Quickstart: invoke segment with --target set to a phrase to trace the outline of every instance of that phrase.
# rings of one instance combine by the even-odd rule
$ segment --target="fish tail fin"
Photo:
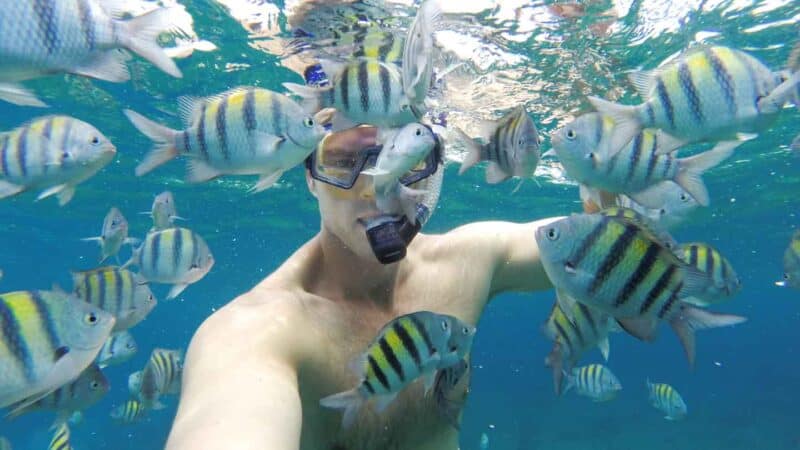
[[[0,100],[22,106],[47,107],[47,105],[39,99],[36,96],[33,92],[15,83],[0,83]]]
[[[683,304],[679,314],[670,321],[670,325],[678,336],[683,347],[690,365],[693,367],[695,360],[695,330],[723,327],[742,323],[747,320],[745,317],[733,315],[710,312],[702,309]]]
[[[553,373],[554,391],[557,396],[561,395],[563,387],[563,376],[564,372],[563,367],[563,354],[560,345],[557,341],[553,347],[549,355],[545,359],[545,365],[551,368]]]
[[[566,381],[566,385],[564,388],[563,393],[565,394],[575,387],[576,385],[576,377],[570,374],[565,370],[562,369],[562,373]]]
[[[303,109],[311,113],[317,113],[327,106],[323,100],[323,93],[332,88],[329,87],[323,88],[292,83],[286,82],[282,85],[293,94],[301,97]]]
[[[711,150],[686,158],[680,159],[681,167],[676,176],[674,181],[688,192],[701,206],[708,206],[709,202],[709,196],[708,191],[702,179],[702,174],[706,171],[718,165],[726,159],[731,156],[736,147],[741,144],[741,141],[724,141],[719,143]]]
[[[149,119],[134,111],[125,109],[124,113],[136,128],[154,142],[154,147],[145,157],[143,161],[136,167],[135,173],[138,177],[146,174],[178,156],[179,151],[176,145],[176,136],[179,132],[159,124]]]
[[[480,162],[483,158],[483,146],[476,142],[457,127],[453,127],[458,138],[462,141],[466,148],[466,154],[462,163],[459,169],[459,176],[467,170]]]
[[[627,105],[623,105],[605,100],[594,96],[587,97],[597,111],[604,115],[611,117],[615,124],[612,134],[609,148],[611,156],[623,148],[636,134],[640,132],[643,126],[636,106]]]
[[[342,425],[345,430],[354,424],[357,414],[364,402],[363,398],[357,389],[353,389],[325,397],[320,400],[320,405],[324,407],[335,409],[340,409],[344,410]]]
[[[122,38],[124,47],[144,58],[166,73],[177,78],[182,78],[182,73],[175,63],[158,44],[157,39],[159,35],[170,28],[170,21],[168,16],[170,9],[160,8],[126,21],[116,23],[124,25],[125,31]]]

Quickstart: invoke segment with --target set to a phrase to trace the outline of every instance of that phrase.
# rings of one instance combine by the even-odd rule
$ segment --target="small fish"
[[[447,316],[426,311],[420,311],[398,317],[385,325],[358,359],[354,368],[360,379],[358,386],[350,390],[325,397],[320,400],[321,405],[328,408],[345,409],[342,425],[345,429],[352,426],[363,403],[372,398],[377,398],[377,409],[380,414],[402,389],[421,376],[425,378],[426,391],[433,385],[436,370],[441,362],[441,355],[447,353],[451,330],[451,321]]]
[[[117,319],[113,332],[124,331],[134,326],[146,318],[156,305],[157,301],[147,283],[141,276],[126,269],[112,266],[108,266],[86,271],[72,273],[73,283],[73,291],[76,297],[88,303],[98,307],[111,314]]]
[[[467,147],[467,153],[458,173],[462,174],[468,169],[481,161],[489,161],[486,173],[486,182],[492,184],[499,183],[513,177],[527,178],[532,177],[540,159],[540,146],[538,132],[535,125],[523,106],[519,106],[497,121],[484,121],[482,134],[486,144],[478,144],[456,127],[456,132]]]
[[[69,426],[65,423],[61,423],[56,429],[47,450],[72,450],[73,448],[70,442],[70,431]]]
[[[183,97],[179,99],[180,113],[185,125],[184,130],[174,130],[158,124],[131,110],[124,110],[127,117],[139,131],[155,143],[154,147],[136,168],[136,176],[143,175],[180,155],[189,155],[187,181],[195,183],[207,181],[223,175],[260,175],[257,184],[251,188],[251,192],[258,192],[270,187],[279,179],[283,172],[299,164],[314,150],[326,132],[310,115],[304,113],[299,105],[284,95],[260,88],[240,87],[208,98],[198,99]]]
[[[0,198],[8,197],[27,190],[42,190],[37,201],[56,194],[61,206],[69,202],[74,195],[76,185],[92,176],[112,160],[116,152],[116,148],[106,137],[90,124],[68,116],[46,116],[38,118],[0,135]]]
[[[295,54],[310,50],[314,50],[315,59],[344,59],[363,58],[372,59],[388,63],[401,64],[403,51],[405,41],[404,37],[398,36],[394,31],[373,25],[369,26],[345,27],[339,30],[334,30],[332,38],[310,41],[300,38],[293,40],[289,45],[286,51],[287,55]]]
[[[704,307],[723,302],[735,295],[741,290],[741,282],[729,261],[716,249],[706,243],[684,243],[678,250],[678,256],[684,261],[711,276],[712,281],[703,293],[682,299],[683,302],[690,303],[700,307]]]
[[[600,364],[592,364],[572,369],[572,374],[565,374],[567,381],[565,393],[574,387],[579,395],[587,396],[596,402],[608,401],[614,399],[622,388],[621,384],[615,375],[606,367]]]
[[[142,371],[140,370],[130,374],[128,378],[128,386],[129,394],[132,396],[138,397],[140,393],[142,382]]]
[[[681,299],[702,293],[711,281],[709,275],[682,261],[649,231],[632,221],[600,214],[576,214],[540,227],[534,235],[538,244],[544,269],[556,288],[568,294],[559,300],[570,298],[611,314],[625,331],[640,339],[653,341],[659,320],[668,322],[681,340],[689,362],[692,366],[695,358],[694,330],[732,325],[746,321],[744,317],[707,312],[684,303]],[[567,303],[561,309],[571,310],[572,306]]]
[[[106,8],[108,2],[91,0],[70,0],[58,1],[20,0],[5,4],[0,13],[0,26],[3,30],[4,38],[0,44],[0,99],[21,105],[36,106],[45,106],[34,94],[21,87],[17,82],[58,73],[70,73],[113,82],[123,82],[131,79],[126,63],[129,57],[122,49],[128,50],[146,59],[168,74],[181,78],[181,72],[158,44],[158,35],[169,28],[168,9],[160,8],[129,20],[119,20],[113,17],[117,12]]]
[[[435,29],[441,18],[441,11],[436,0],[427,0],[420,5],[414,20],[408,30],[402,55],[402,82],[406,95],[417,115],[420,111],[420,105],[423,105],[430,86],[433,73],[433,63],[432,59],[434,46],[434,35]]]
[[[19,408],[23,408],[78,377],[81,372],[92,363],[113,328],[115,320],[111,315],[96,307],[57,291],[17,291],[0,295],[0,330],[5,330],[0,340],[0,359],[4,362],[0,366],[0,409],[12,404]]]
[[[464,404],[466,395],[466,390],[464,390],[460,398],[452,398],[457,387],[469,372],[469,364],[465,360],[461,360],[456,364],[438,371],[434,382],[433,393],[434,399],[439,415],[456,429],[459,430],[460,428],[458,415]]]
[[[149,233],[140,247],[135,250],[130,260],[124,266],[135,265],[140,268],[140,273],[147,281],[174,285],[166,297],[167,300],[177,297],[189,284],[199,281],[208,273],[214,264],[214,258],[204,239],[189,229],[176,227]]]
[[[378,140],[383,147],[374,166],[360,173],[372,176],[376,195],[376,205],[382,212],[391,214],[403,212],[412,224],[416,221],[416,204],[424,196],[425,192],[412,189],[398,182],[399,178],[419,165],[434,148],[437,143],[437,139],[433,132],[427,127],[418,123],[412,123],[390,133],[379,133]]]
[[[709,204],[709,194],[701,177],[704,172],[718,165],[732,154],[738,143],[722,142],[713,149],[691,157],[677,158],[670,154],[658,154],[659,136],[651,130],[641,131],[618,152],[611,153],[608,148],[615,128],[611,119],[598,113],[590,113],[583,115],[556,132],[552,138],[553,149],[569,175],[580,183],[612,193],[623,193],[646,207],[654,208],[658,206],[652,195],[639,195],[644,191],[651,194],[653,188],[665,181],[673,181],[689,192],[703,207]]]
[[[164,405],[159,400],[160,396],[168,394],[178,394],[180,391],[182,371],[183,371],[182,360],[183,356],[181,351],[156,348],[152,353],[148,363],[142,371],[138,395],[140,401],[145,409],[163,409]]]
[[[128,231],[129,227],[128,222],[122,214],[116,207],[112,207],[105,217],[102,229],[100,236],[81,239],[84,241],[97,241],[101,247],[101,257],[99,262],[101,263],[111,256],[117,255],[123,244],[136,244],[138,240],[128,237]]]
[[[555,302],[552,310],[542,329],[545,335],[554,342],[553,349],[545,360],[545,364],[553,369],[554,387],[556,394],[560,395],[563,390],[563,372],[569,372],[575,366],[583,354],[595,347],[599,348],[605,360],[608,360],[610,349],[608,336],[612,328],[613,322],[610,315],[591,307],[573,300],[573,306],[570,316],[561,309],[561,304],[569,304],[563,300]],[[568,295],[557,290],[558,297]]]
[[[100,369],[113,365],[121,364],[131,359],[138,352],[138,347],[132,335],[127,331],[121,331],[111,335],[106,342],[99,353],[97,360]]]
[[[655,408],[666,414],[665,419],[673,421],[683,419],[688,413],[686,404],[678,392],[671,385],[660,383],[653,383],[647,380],[647,387],[649,395],[649,401]]]
[[[480,450],[488,450],[489,448],[489,438],[488,436],[485,432],[481,434],[480,441]]]
[[[129,400],[113,409],[110,415],[117,423],[126,424],[136,423],[145,417],[146,410],[138,400],[130,399]]]
[[[66,422],[74,412],[84,410],[95,404],[106,395],[110,388],[108,380],[96,364],[92,364],[79,375],[77,379],[61,387],[35,402],[20,408],[10,405],[11,411],[7,414],[10,419],[23,414],[35,411],[52,411],[57,412],[56,425]]]
[[[2,436],[0,436],[0,450],[12,450],[12,447],[10,442],[6,437]]]
[[[152,205],[151,212],[147,212],[143,213],[151,216],[153,221],[153,226],[150,231],[157,231],[173,227],[175,220],[185,220],[177,215],[176,207],[173,195],[170,191],[164,191],[156,196]]]
[[[282,83],[285,88],[302,98],[304,107],[307,111],[318,112],[326,108],[334,108],[336,112],[332,119],[333,131],[339,131],[360,124],[369,124],[383,128],[394,128],[418,121],[411,104],[403,89],[401,69],[394,64],[370,59],[360,59],[343,63],[321,60],[320,64],[330,80],[330,85],[323,87],[306,86],[292,83]]]
[[[775,284],[782,286],[788,286],[796,289],[800,289],[800,230],[795,231],[789,244],[784,253],[783,262],[784,270],[783,279]]]
[[[757,59],[742,51],[720,46],[698,46],[667,62],[654,70],[631,73],[630,80],[646,102],[633,106],[616,104],[596,97],[588,97],[599,113],[610,116],[617,125],[609,146],[611,156],[629,143],[642,128],[657,128],[663,131],[660,153],[667,153],[689,142],[708,141],[737,141],[737,133],[756,133],[769,127],[791,95],[800,78],[800,72],[795,73],[784,81]]]
[[[698,202],[686,191],[675,183],[671,182],[665,182],[658,185],[657,189],[654,189],[653,194],[650,198],[650,202],[654,204],[655,208],[647,208],[637,203],[628,196],[622,195],[617,195],[617,204],[622,207],[633,209],[661,225],[664,229],[670,229],[681,223],[686,221],[699,206]]]

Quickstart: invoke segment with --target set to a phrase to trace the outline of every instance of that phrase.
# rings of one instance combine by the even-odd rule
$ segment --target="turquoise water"
[[[461,449],[477,449],[481,433],[488,434],[491,449],[800,449],[797,404],[800,390],[799,293],[774,286],[782,273],[781,257],[793,229],[800,227],[800,158],[786,147],[799,131],[800,114],[793,107],[767,132],[738,148],[735,156],[705,176],[713,202],[673,231],[677,241],[706,241],[720,249],[734,265],[745,286],[741,293],[721,310],[750,318],[743,326],[698,333],[698,367],[690,371],[674,334],[663,328],[656,343],[646,344],[622,334],[612,335],[610,365],[625,388],[612,403],[595,404],[573,395],[554,397],[550,372],[542,363],[552,344],[538,331],[552,304],[553,292],[503,295],[493,300],[481,320],[473,352],[473,382],[462,425]],[[150,145],[123,117],[121,108],[130,108],[177,127],[175,100],[180,95],[206,96],[240,85],[255,85],[281,91],[281,81],[301,82],[299,75],[280,65],[280,59],[250,44],[273,38],[253,38],[219,5],[209,1],[182,1],[193,16],[196,33],[220,47],[215,52],[198,52],[178,62],[185,78],[173,80],[139,59],[132,62],[134,81],[122,85],[58,76],[26,83],[53,107],[45,113],[64,113],[93,123],[119,147],[116,160],[79,188],[72,202],[60,209],[52,198],[35,203],[31,193],[0,201],[1,291],[71,286],[69,271],[93,268],[99,253],[97,246],[78,239],[98,234],[107,209],[117,205],[130,222],[131,235],[141,237],[151,225],[148,217],[137,213],[149,210],[154,195],[171,189],[186,225],[208,240],[217,264],[204,279],[188,288],[178,301],[160,303],[147,320],[132,330],[141,349],[132,361],[105,370],[113,388],[107,397],[85,412],[85,421],[71,430],[75,449],[147,449],[163,447],[176,408],[176,398],[167,398],[168,409],[151,413],[146,421],[125,427],[111,422],[109,411],[127,398],[126,376],[144,365],[153,347],[186,348],[195,329],[209,314],[262,279],[318,230],[319,217],[299,167],[285,174],[277,187],[257,195],[245,194],[254,179],[234,176],[200,185],[182,183],[183,165],[175,161],[139,179],[132,171]],[[509,102],[524,102],[543,136],[589,106],[584,96],[623,94],[623,102],[632,103],[634,96],[622,72],[642,66],[648,68],[711,32],[706,41],[744,49],[776,70],[782,68],[798,36],[800,5],[796,2],[698,2],[694,7],[648,1],[615,5],[622,11],[616,20],[607,13],[613,2],[587,2],[581,17],[565,18],[548,14],[550,2],[506,2],[478,11],[473,22],[453,15],[447,24],[496,50],[519,58],[497,59],[479,67],[469,65],[455,72],[453,90],[463,79],[484,80],[475,90],[497,83],[510,89],[503,95],[472,96],[473,104],[466,104],[461,91],[451,116],[468,122],[475,115],[504,109]],[[457,176],[457,164],[448,164],[440,204],[424,232],[441,233],[468,222],[491,219],[522,222],[579,210],[577,187],[546,175],[512,193],[516,182],[485,186],[481,168]],[[0,423],[0,434],[8,437],[16,449],[46,449],[52,415],[37,413]],[[689,418],[675,424],[648,405],[644,383],[647,377],[674,385],[689,405]],[[8,130],[44,111],[0,103],[0,130]],[[614,23],[605,35],[595,25],[610,20]],[[157,284],[153,291],[163,300],[168,289]],[[592,352],[585,362],[601,362],[599,352]],[[226,72],[229,62],[250,66]],[[511,21],[505,13],[524,4]]]

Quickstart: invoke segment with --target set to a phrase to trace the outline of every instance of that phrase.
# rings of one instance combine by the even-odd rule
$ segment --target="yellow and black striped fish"
[[[0,408],[16,403],[19,408],[25,407],[31,402],[73,380],[93,361],[113,328],[115,319],[105,311],[59,292],[43,291],[18,291],[0,295],[0,362]]]
[[[317,59],[331,58],[348,60],[354,58],[361,58],[372,59],[388,63],[401,64],[405,39],[394,31],[378,26],[365,26],[363,27],[347,27],[341,30],[335,30],[333,38],[313,41],[303,38],[293,40],[287,49],[287,54],[295,54],[306,51],[312,50]]]
[[[138,422],[144,417],[146,410],[138,400],[130,399],[123,404],[118,406],[112,410],[111,415],[112,419],[119,423],[128,424]]]
[[[72,450],[73,446],[72,448],[70,441],[70,429],[66,423],[61,423],[56,429],[54,434],[48,447],[48,450]]]
[[[163,405],[159,401],[160,395],[171,394],[178,394],[180,391],[182,371],[182,352],[178,350],[172,350],[156,348],[154,349],[148,362],[142,372],[141,381],[139,388],[139,397],[144,407],[148,409],[162,409]]]
[[[128,270],[110,266],[85,271],[72,273],[74,294],[80,299],[114,315],[116,319],[115,332],[126,330],[134,326],[144,319],[156,305],[157,301],[143,278]]]
[[[665,419],[670,420],[679,420],[685,417],[688,412],[686,404],[680,394],[670,385],[662,383],[653,383],[648,380],[646,382],[649,395],[649,401],[654,407],[666,414]]]
[[[596,402],[612,400],[623,387],[617,378],[608,367],[598,364],[591,364],[589,365],[572,369],[571,374],[567,374],[567,384],[565,393],[574,387],[579,395],[587,396]]]
[[[556,288],[566,293],[577,301],[597,308],[615,317],[622,327],[631,334],[645,340],[654,340],[656,326],[660,320],[668,321],[681,340],[690,363],[694,362],[694,330],[698,328],[710,328],[741,323],[746,318],[709,312],[687,305],[682,299],[703,292],[710,282],[710,276],[684,262],[647,230],[632,221],[600,214],[576,214],[541,227],[536,232],[536,238],[542,257],[543,266]]]
[[[62,206],[71,200],[77,184],[92,176],[112,160],[116,152],[116,148],[106,137],[90,124],[71,117],[58,115],[40,117],[0,135],[0,198],[8,197],[30,189],[42,189],[38,200],[56,194]]]
[[[448,343],[451,336],[451,323],[450,317],[426,311],[420,311],[396,318],[385,325],[361,357],[357,368],[362,381],[356,388],[320,399],[321,406],[345,410],[342,425],[346,428],[352,425],[363,402],[373,397],[378,399],[378,411],[382,411],[402,389],[421,376],[426,377],[426,388],[431,387],[434,381],[435,372],[441,360],[441,356],[449,352]]]
[[[796,289],[800,289],[800,230],[794,232],[790,242],[784,253],[783,263],[784,269],[783,280],[777,283],[780,286],[788,286]]]
[[[741,290],[741,282],[729,261],[716,249],[706,243],[685,243],[680,246],[678,253],[683,260],[711,277],[712,281],[702,293],[683,299],[684,302],[704,307],[722,302],[729,299]]]

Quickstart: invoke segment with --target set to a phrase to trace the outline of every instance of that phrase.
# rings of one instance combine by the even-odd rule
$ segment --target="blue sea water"
[[[718,310],[748,316],[745,325],[698,333],[698,367],[690,370],[676,337],[664,326],[656,343],[646,344],[621,333],[612,335],[610,366],[625,387],[616,401],[596,404],[571,394],[558,398],[553,394],[551,373],[542,363],[552,344],[538,330],[553,304],[553,292],[508,294],[493,299],[479,323],[472,359],[473,381],[461,429],[461,449],[478,449],[481,433],[488,434],[490,450],[665,449],[800,449],[800,333],[800,293],[773,285],[782,275],[781,258],[793,230],[800,226],[800,157],[787,147],[800,129],[800,112],[786,109],[771,129],[740,147],[732,158],[705,176],[713,202],[673,231],[677,241],[705,241],[719,248],[733,264],[745,285],[740,295]],[[45,111],[0,103],[0,130],[8,130],[35,116],[61,112],[93,123],[119,147],[116,160],[79,188],[73,201],[61,209],[52,198],[35,203],[31,193],[0,201],[0,291],[46,289],[55,283],[70,288],[70,271],[95,267],[100,249],[78,239],[99,234],[104,214],[114,205],[129,219],[131,235],[142,237],[151,225],[147,212],[156,193],[171,189],[185,224],[207,239],[217,261],[212,271],[173,302],[161,301],[148,319],[132,330],[141,350],[131,362],[105,370],[113,388],[107,397],[85,412],[85,420],[71,430],[74,449],[162,449],[175,412],[176,398],[167,398],[168,408],[150,413],[146,421],[128,426],[113,424],[108,413],[127,398],[127,374],[143,367],[153,347],[185,349],[194,331],[211,313],[261,280],[318,230],[319,216],[299,167],[286,173],[277,187],[256,195],[247,195],[252,177],[229,177],[199,185],[184,184],[182,163],[175,162],[137,179],[132,172],[150,145],[121,114],[126,107],[177,127],[176,98],[181,95],[206,96],[240,85],[255,85],[281,91],[281,81],[301,82],[300,76],[281,65],[281,59],[258,48],[256,40],[214,0],[184,1],[198,35],[217,44],[219,51],[195,54],[178,62],[185,78],[171,79],[140,60],[132,61],[133,82],[115,85],[72,76],[57,76],[26,83],[53,107]],[[632,104],[636,98],[623,73],[639,67],[652,68],[667,57],[700,39],[746,50],[775,70],[783,68],[793,45],[798,41],[800,3],[793,1],[710,1],[678,2],[645,0],[641,2],[586,1],[566,13],[553,2],[495,2],[461,17],[466,35],[475,31],[465,25],[485,27],[477,39],[500,53],[517,56],[466,69],[461,75],[514,87],[501,99],[497,93],[475,98],[476,110],[502,110],[509,101],[524,102],[544,137],[577,113],[590,109],[584,96],[613,94]],[[546,175],[514,192],[515,182],[486,186],[481,167],[458,177],[458,164],[448,164],[439,206],[423,232],[440,234],[464,223],[482,220],[526,221],[579,211],[577,186]],[[45,449],[50,439],[51,414],[36,413],[0,423],[0,434],[9,437],[15,449]],[[647,403],[646,378],[675,385],[690,407],[687,420],[669,423]],[[162,300],[168,289],[156,285],[154,292]],[[599,352],[592,352],[586,361],[601,362]],[[508,8],[517,12],[514,20],[503,19]],[[596,26],[612,20],[608,31]]]

